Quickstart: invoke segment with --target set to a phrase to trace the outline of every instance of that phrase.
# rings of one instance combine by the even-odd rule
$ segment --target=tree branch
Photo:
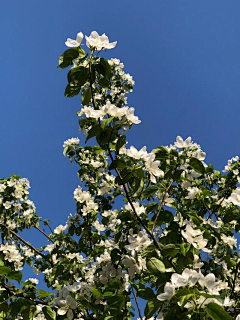
[[[52,267],[54,266],[52,262],[47,259],[45,255],[38,250],[32,245],[26,241],[20,236],[15,232],[9,228],[5,225],[1,223],[0,224],[0,225],[4,227],[5,228],[17,238],[26,245],[30,248],[36,253],[46,260],[50,263]]]
[[[173,179],[165,190],[165,191],[162,198],[160,207],[155,219],[153,225],[151,232],[152,234],[154,230],[157,222],[157,220],[161,211],[162,207],[163,207],[165,198],[170,188],[175,180],[175,175],[174,173],[174,177]],[[176,170],[175,171],[176,173]]]
[[[138,309],[140,319],[143,320],[143,318],[141,312],[141,311],[137,298],[133,287],[131,285],[131,287],[135,301]]]
[[[54,243],[53,239],[50,238],[45,232],[35,225],[34,228],[36,229],[44,235],[46,236],[44,237],[47,237],[49,241],[51,241],[54,245],[55,241]]]
[[[151,232],[144,224],[141,219],[138,215],[133,204],[128,192],[129,192],[128,187],[123,181],[123,179],[118,169],[115,164],[114,159],[111,152],[110,148],[108,144],[106,144],[107,150],[114,167],[114,169],[116,172],[123,186],[125,193],[127,199],[130,204],[135,215],[137,219],[141,225],[152,239],[154,243],[160,252],[162,251],[162,250],[159,244],[154,236]],[[92,102],[94,109],[97,109],[95,103],[93,92],[91,74],[91,62],[89,65],[90,81],[90,85],[92,100]],[[174,269],[175,271],[175,266],[173,262],[171,261],[169,261],[171,265]],[[100,119],[98,119],[98,120],[100,124]]]
[[[20,298],[24,298],[31,301],[32,302],[37,305],[40,304],[44,305],[48,305],[48,303],[44,301],[38,301],[30,297],[26,296],[25,297],[23,292],[19,293],[17,293],[13,291],[5,284],[1,282],[0,281],[0,285],[7,291],[12,295]]]
[[[240,265],[240,261],[239,261],[236,266],[236,268],[234,276],[232,288],[230,296],[231,299],[234,293],[236,283],[237,273],[238,275],[238,270]]]

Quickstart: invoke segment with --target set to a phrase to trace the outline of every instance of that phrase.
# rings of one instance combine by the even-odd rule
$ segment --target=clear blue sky
[[[40,1],[8,0],[1,3],[0,21],[2,34],[1,41],[1,122],[0,130],[1,152],[1,178],[14,174],[29,178],[31,184],[30,197],[36,204],[38,213],[45,218],[51,219],[53,227],[65,222],[69,213],[75,213],[75,205],[73,199],[73,192],[78,183],[76,166],[70,166],[62,154],[62,144],[65,139],[78,136],[78,118],[76,114],[80,107],[79,97],[68,99],[64,97],[67,71],[57,69],[58,57],[66,48],[64,44],[67,37],[74,38],[79,30],[88,36],[92,30],[107,34],[111,41],[118,40],[117,48],[108,51],[106,56],[120,58],[125,65],[125,70],[133,75],[136,82],[135,91],[129,97],[129,106],[134,106],[143,124],[135,126],[129,133],[128,142],[139,148],[146,144],[149,150],[157,146],[173,143],[177,134],[186,138],[190,135],[207,153],[207,162],[213,163],[217,169],[222,169],[229,158],[239,154],[240,84],[240,0],[202,0],[130,0],[113,1],[101,0],[84,1],[44,0]],[[33,240],[32,233],[27,240]]]

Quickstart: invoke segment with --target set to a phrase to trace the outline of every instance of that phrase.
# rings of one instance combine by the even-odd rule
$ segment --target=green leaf
[[[106,126],[107,125],[113,120],[113,117],[111,117],[105,120],[101,123],[101,127],[103,130]]]
[[[140,178],[144,178],[144,170],[142,168],[138,168],[133,171],[133,175],[139,177]]]
[[[214,320],[233,320],[233,318],[219,305],[213,302],[212,302],[208,304],[206,309],[205,309],[208,315]]]
[[[92,287],[91,286],[91,290],[93,294],[93,298],[95,299],[97,297],[101,295],[101,294],[96,288]]]
[[[2,302],[4,303],[0,303],[0,311],[3,311],[4,313],[7,312],[9,305],[8,306],[7,302]],[[1,317],[0,319],[2,320]]]
[[[197,172],[201,174],[204,174],[205,172],[205,168],[202,162],[196,158],[191,158],[188,164]]]
[[[162,210],[159,215],[157,220],[158,224],[169,223],[173,221],[174,217],[172,213],[173,212],[171,212],[167,210]],[[156,216],[155,214],[152,219],[152,221],[154,221]]]
[[[175,295],[175,296],[179,298],[187,295],[192,293],[192,292],[189,288],[185,287],[186,288],[179,289]]]
[[[224,217],[223,216],[223,221],[224,223],[228,223],[234,220],[238,220],[238,219],[240,216],[240,211],[237,207],[237,209],[231,209],[227,212],[226,213]]]
[[[69,146],[65,147],[63,151],[63,154],[65,157],[67,153],[69,148],[67,147]]]
[[[148,204],[146,211],[146,213],[151,213],[158,210],[159,208],[159,204],[155,202],[152,202]],[[152,221],[156,220],[154,218],[153,217]]]
[[[63,274],[64,268],[65,267],[61,264],[60,264],[56,266],[56,270],[55,275],[56,277],[62,274]]]
[[[79,94],[79,93],[81,89],[81,88],[78,84],[74,83],[71,83],[67,85],[65,91],[65,96],[68,97],[73,97]]]
[[[144,314],[147,319],[151,318],[154,314],[160,307],[162,303],[159,300],[156,299],[148,301],[144,311]]]
[[[3,275],[7,274],[11,272],[11,269],[7,267],[3,266],[1,266],[0,269],[0,274],[4,274]]]
[[[116,152],[118,152],[126,143],[126,137],[124,134],[122,137],[121,135],[118,139],[116,146]]]
[[[46,318],[46,320],[55,320],[56,318],[56,313],[53,309],[52,311],[52,308],[48,306],[44,306],[42,310]]]
[[[147,267],[150,272],[155,275],[158,275],[165,272],[166,271],[164,263],[158,259],[154,257],[152,257],[148,260],[147,261]]]
[[[149,198],[156,193],[157,190],[158,192],[158,187],[154,185],[152,185],[148,187],[143,191],[143,195],[145,198]]]
[[[185,295],[180,298],[180,305],[182,309],[183,309],[187,302],[193,298],[194,296],[194,294],[187,294],[189,295]]]
[[[29,306],[23,306],[25,307],[21,308],[21,311],[23,316],[23,320],[32,320],[34,316],[36,310],[36,306],[32,305],[27,305]]]
[[[169,158],[169,152],[167,148],[163,146],[161,147],[159,147],[152,150],[152,152],[156,154],[156,159],[165,159]]]
[[[101,87],[107,89],[108,89],[110,84],[109,82],[110,81],[105,78],[101,78],[98,82]]]
[[[89,105],[89,104],[91,100],[91,90],[92,89],[88,88],[83,91],[82,92],[82,103],[83,107],[85,105]]]
[[[143,286],[145,287],[143,288],[138,288],[137,291],[137,296],[138,296],[142,299],[146,300],[150,300],[155,299],[155,295],[152,289],[148,287]]]
[[[213,298],[218,300],[219,302],[224,303],[225,298],[226,296],[225,292],[219,295],[212,295],[202,292],[198,290],[196,290],[197,294],[198,294],[206,298]]]
[[[162,249],[162,255],[165,257],[171,257],[176,255],[179,251],[178,247],[177,249],[176,246],[173,244],[167,244],[169,245],[165,245]]]
[[[106,79],[110,79],[112,75],[112,74],[111,68],[107,60],[103,58],[100,58],[100,64],[103,68],[103,72]]]
[[[110,170],[114,169],[115,167],[121,170],[125,168],[126,166],[126,165],[125,161],[120,159],[117,159],[115,160],[110,164],[109,169]]]
[[[134,198],[138,198],[142,192],[142,191],[144,187],[144,179],[140,179],[140,180],[137,186],[136,185],[136,189],[135,187],[133,191],[134,192],[132,196]]]
[[[11,280],[17,280],[15,281],[20,282],[22,279],[22,273],[19,271],[11,271],[11,272],[7,274],[7,278]]]
[[[111,279],[110,279],[107,284],[107,288],[111,290],[115,290],[113,291],[120,289],[122,287],[122,283],[119,279],[115,278]]]
[[[54,295],[50,292],[46,292],[45,290],[39,290],[37,291],[39,296],[44,298],[45,297]]]
[[[116,263],[115,262],[120,260],[121,256],[121,255],[120,251],[116,248],[113,248],[115,249],[111,250],[111,255],[110,253],[111,257],[112,263]]]
[[[200,218],[195,212],[188,215],[193,221],[195,225],[196,224],[198,226],[202,225],[202,221],[203,222],[201,218]]]
[[[68,83],[77,82],[78,86],[83,86],[89,78],[89,69],[81,66],[77,67],[75,67],[70,69],[68,73]]]
[[[101,125],[97,124],[93,126],[89,131],[87,135],[86,141],[84,142],[86,142],[91,138],[96,136],[100,134],[102,131]]]
[[[79,54],[79,49],[77,48],[72,48],[67,50],[60,56],[59,60],[59,64],[58,68],[61,69],[63,69],[69,66],[70,65],[72,65],[72,60],[78,58]]]
[[[124,307],[125,303],[125,296],[120,294],[116,295],[114,295],[107,298],[107,302],[109,306],[109,309],[116,310],[120,310]],[[118,280],[117,278],[116,280]]]
[[[191,246],[191,244],[187,243],[181,243],[180,247],[180,251],[185,257],[186,255],[189,250]]]

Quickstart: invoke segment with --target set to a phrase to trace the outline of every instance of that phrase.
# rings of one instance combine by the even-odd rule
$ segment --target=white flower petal
[[[67,308],[65,307],[61,307],[63,308],[58,309],[57,313],[60,315],[65,315],[67,311]]]

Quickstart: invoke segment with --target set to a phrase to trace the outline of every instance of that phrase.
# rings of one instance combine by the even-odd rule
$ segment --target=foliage
[[[108,60],[99,56],[102,49],[113,49],[117,42],[110,43],[106,35],[100,36],[95,31],[87,38],[88,54],[81,47],[83,34],[79,33],[76,40],[68,39],[66,44],[72,48],[64,52],[59,59],[59,69],[71,67],[67,75],[68,83],[65,90],[66,98],[81,94],[82,109],[78,112],[80,129],[86,136],[86,141],[96,141],[96,145],[81,146],[78,138],[65,140],[63,154],[79,166],[78,174],[81,185],[75,189],[76,214],[69,216],[65,225],[60,225],[52,230],[48,221],[38,216],[33,202],[28,199],[29,180],[13,175],[0,181],[0,224],[2,239],[0,249],[0,318],[5,319],[43,320],[86,319],[108,320],[113,319],[195,319],[239,319],[240,299],[239,259],[236,234],[240,229],[240,189],[239,158],[235,157],[230,160],[222,173],[204,162],[206,156],[198,144],[192,142],[190,136],[185,140],[178,136],[174,145],[157,147],[149,153],[145,147],[138,151],[134,146],[126,147],[126,133],[133,125],[142,122],[134,114],[134,108],[127,107],[127,94],[133,90],[134,81],[131,76],[123,71],[123,64],[117,59]],[[42,248],[36,248],[19,235],[23,230],[32,228],[42,233],[49,243]],[[37,275],[43,274],[49,292],[38,288],[38,280],[33,277],[22,283],[22,270],[27,263]],[[42,224],[50,229],[50,234],[41,228]]]

